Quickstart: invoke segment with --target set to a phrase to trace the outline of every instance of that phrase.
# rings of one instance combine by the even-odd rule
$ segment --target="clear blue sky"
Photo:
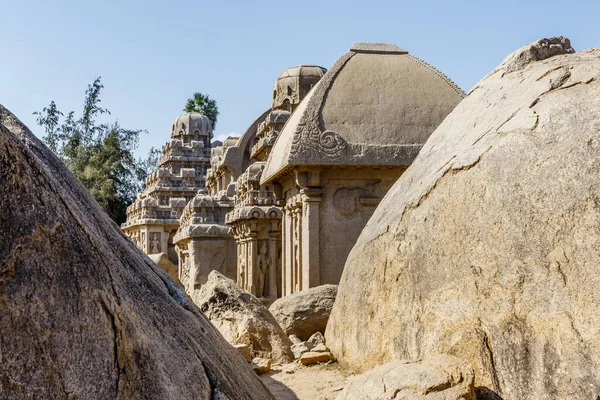
[[[287,67],[303,63],[317,64],[327,68],[357,41],[392,42],[437,67],[464,89],[469,89],[513,50],[538,38],[559,35],[567,36],[576,50],[600,46],[600,1],[386,1],[210,1],[64,1],[0,0],[2,55],[0,66],[0,101],[40,136],[33,114],[54,99],[63,112],[81,109],[85,88],[99,75],[105,86],[102,103],[125,128],[149,130],[142,139],[137,154],[144,155],[151,146],[160,147],[169,138],[171,123],[181,112],[186,99],[195,91],[206,93],[217,100],[221,113],[216,132],[218,136],[243,132],[258,115],[270,106],[273,85],[279,73]]]

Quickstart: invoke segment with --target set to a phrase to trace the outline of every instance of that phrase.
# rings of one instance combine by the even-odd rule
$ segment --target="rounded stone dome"
[[[314,65],[298,65],[285,69],[279,76],[275,85],[273,97],[273,109],[283,109],[291,111],[299,104],[302,99],[319,80],[323,77],[327,70],[322,67]]]
[[[302,65],[293,66],[286,69],[279,75],[278,80],[293,77],[315,77],[319,79],[325,74],[326,70],[325,68],[315,65],[302,64]]]
[[[442,73],[425,62],[392,44],[372,43],[357,43],[333,65],[302,100],[281,131],[270,155],[262,177],[262,184],[274,178],[295,165],[334,165],[409,166],[429,136],[463,98],[465,93]]]
[[[173,124],[171,137],[181,139],[185,136],[191,136],[199,139],[200,136],[207,136],[212,138],[212,123],[208,117],[201,113],[197,112],[190,112],[181,115],[175,120]]]

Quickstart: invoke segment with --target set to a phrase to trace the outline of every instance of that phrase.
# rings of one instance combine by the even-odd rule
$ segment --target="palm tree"
[[[211,120],[214,130],[216,125],[219,113],[216,101],[212,99],[207,95],[197,92],[193,94],[193,98],[188,99],[184,108],[184,112],[198,112],[203,114]]]

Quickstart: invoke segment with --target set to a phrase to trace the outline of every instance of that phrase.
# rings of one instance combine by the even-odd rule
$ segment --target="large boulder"
[[[207,281],[194,295],[195,302],[228,342],[235,345],[240,344],[245,344],[251,347],[253,356],[271,359],[276,362],[283,363],[294,361],[294,356],[291,350],[292,343],[262,302],[251,294],[240,287],[232,280],[215,270],[210,273]]]
[[[473,369],[455,357],[444,355],[437,355],[423,360],[409,361],[399,360],[388,363],[351,378],[341,394],[336,400],[384,400],[388,399],[399,400],[475,400],[474,379]]]
[[[136,248],[102,210],[88,192],[66,168],[15,116],[0,105],[0,398],[5,399],[235,399],[272,398],[246,362],[224,339],[166,272],[152,262]]]
[[[269,308],[269,310],[287,335],[294,335],[303,341],[308,340],[311,335],[317,332],[325,333],[325,329],[337,294],[337,285],[326,284],[291,294],[275,301]]]
[[[175,281],[181,285],[178,276],[178,269],[176,265],[168,258],[167,254],[163,253],[156,254],[152,254],[148,255],[148,257],[167,272],[171,277]]]
[[[600,238],[600,47],[575,53],[564,37],[539,41],[518,51],[479,83],[434,132],[411,167],[400,178],[375,211],[348,258],[326,332],[327,345],[340,362],[359,372],[395,359],[417,359],[433,353],[454,354],[475,368],[477,390],[512,399],[593,399],[600,395]]]

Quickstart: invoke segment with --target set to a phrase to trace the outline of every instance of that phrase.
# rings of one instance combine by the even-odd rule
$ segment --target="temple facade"
[[[347,256],[379,202],[398,178],[412,162],[429,136],[462,99],[465,93],[440,72],[421,60],[394,45],[371,43],[358,43],[339,59],[299,104],[278,136],[262,171],[260,185],[273,185],[275,195],[282,207],[282,262],[281,283],[283,296],[319,285],[339,282]]]
[[[210,271],[217,270],[236,281],[244,288],[265,301],[273,300],[282,295],[281,274],[281,225],[282,211],[277,202],[272,185],[260,185],[260,178],[265,162],[280,131],[301,100],[325,73],[325,68],[309,65],[300,65],[285,70],[278,78],[275,86],[271,108],[261,114],[248,128],[241,137],[230,137],[219,143],[213,143],[210,160],[210,167],[206,175],[206,191],[199,192],[185,207],[182,213],[181,224],[173,240],[179,259],[180,281],[193,298],[193,292],[206,281]]]
[[[261,185],[260,180],[267,159],[283,127],[302,100],[325,74],[326,70],[322,67],[311,65],[301,65],[289,68],[282,72],[275,83],[272,106],[269,112],[261,116],[256,128],[248,131],[247,146],[243,153],[248,155],[250,164],[238,178],[236,184],[235,208],[227,215],[226,222],[232,227],[237,246],[238,257],[237,276],[238,284],[256,296],[267,301],[273,300],[283,295],[282,274],[282,239],[281,224],[283,212],[271,184]]]
[[[158,254],[165,253],[176,266],[179,262],[173,239],[180,225],[180,219],[186,205],[196,194],[199,189],[205,188],[205,176],[210,164],[211,141],[213,134],[210,119],[199,113],[186,113],[177,118],[172,127],[171,140],[162,147],[162,155],[158,165],[158,169],[146,178],[146,188],[127,209],[127,220],[122,225],[122,229],[139,248],[147,254]]]
[[[348,255],[376,207],[392,185],[411,164],[432,132],[464,97],[464,92],[438,70],[394,45],[373,43],[357,43],[328,70],[314,65],[301,65],[286,69],[276,80],[270,108],[257,117],[242,135],[211,144],[212,128],[208,119],[200,114],[184,114],[174,122],[171,142],[164,146],[159,169],[147,178],[147,188],[128,209],[128,219],[122,228],[146,254],[166,253],[176,265],[180,282],[191,297],[216,269],[265,302],[319,285],[339,282]]]

